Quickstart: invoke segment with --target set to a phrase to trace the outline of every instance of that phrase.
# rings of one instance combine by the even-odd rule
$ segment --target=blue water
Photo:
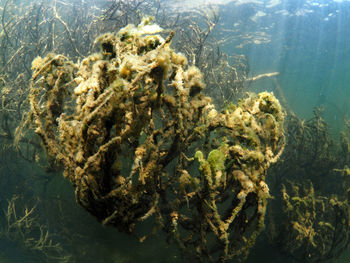
[[[232,37],[223,47],[227,53],[236,52],[246,54],[249,58],[252,74],[276,71],[280,72],[278,80],[292,109],[300,116],[307,118],[311,116],[313,107],[323,105],[325,109],[325,116],[336,132],[341,128],[344,119],[349,112],[348,100],[350,93],[349,85],[350,55],[350,1],[251,1],[253,3],[239,4],[237,3],[250,1],[235,1],[225,8],[218,34],[225,35],[222,29],[233,30]],[[254,36],[243,46],[241,38],[248,34]]]

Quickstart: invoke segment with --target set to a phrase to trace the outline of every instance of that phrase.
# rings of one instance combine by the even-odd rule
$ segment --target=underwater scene
[[[0,263],[34,262],[93,263],[263,262],[269,263],[328,262],[350,263],[350,0],[0,0]]]

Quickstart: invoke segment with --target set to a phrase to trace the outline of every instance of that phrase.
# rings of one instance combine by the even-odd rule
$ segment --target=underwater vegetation
[[[338,259],[349,246],[349,121],[338,139],[330,134],[330,127],[323,117],[322,108],[315,108],[313,118],[303,120],[293,112],[278,83],[278,71],[250,76],[248,58],[240,54],[227,54],[220,49],[227,39],[219,39],[215,31],[220,21],[220,9],[214,8],[177,13],[162,6],[162,0],[96,1],[92,7],[85,1],[49,1],[33,2],[6,0],[1,3],[0,70],[0,182],[2,187],[0,204],[4,211],[0,216],[0,242],[15,250],[36,261],[49,262],[79,262],[98,259],[102,262],[130,262],[156,260],[150,247],[155,238],[160,237],[155,246],[165,248],[176,247],[176,256],[166,255],[159,262],[245,262],[253,248],[268,240],[276,251],[297,262],[327,262]],[[266,91],[256,94],[250,92],[250,84],[264,78],[275,85],[274,94]],[[144,250],[132,247],[137,256],[128,254],[125,236],[133,237],[145,246]],[[92,232],[88,212],[101,223]],[[117,242],[108,239],[106,232],[121,236]],[[69,183],[59,181],[62,173]],[[97,245],[103,238],[107,240],[103,245]],[[75,205],[73,191],[77,202],[83,209]],[[112,227],[125,234],[112,232]]]
[[[186,260],[194,259],[204,262],[223,262],[233,257],[244,259],[259,233],[263,228],[269,189],[265,181],[266,172],[271,163],[276,163],[284,148],[283,120],[284,113],[278,101],[271,93],[265,92],[243,99],[236,105],[230,104],[221,111],[217,111],[209,98],[201,92],[205,87],[202,74],[196,66],[189,66],[185,56],[171,49],[172,31],[165,40],[158,34],[162,29],[148,16],[137,26],[130,24],[115,34],[108,33],[96,38],[102,50],[85,58],[79,63],[74,63],[62,55],[50,53],[45,57],[38,57],[32,61],[32,74],[29,97],[31,109],[27,116],[41,140],[51,167],[63,166],[64,174],[72,183],[78,203],[105,225],[112,225],[121,231],[131,233],[136,231],[136,226],[149,218],[181,249]],[[139,238],[144,240],[147,235]]]
[[[310,181],[308,188],[305,182],[302,186],[291,182],[288,190],[284,185],[282,188],[283,208],[283,212],[286,216],[286,222],[285,224],[286,230],[280,237],[283,248],[285,251],[301,261],[305,260],[308,262],[318,262],[336,258],[346,249],[349,243],[349,209],[348,200],[334,196],[329,197],[325,196],[315,196],[315,192],[312,184]]]
[[[3,252],[7,248],[19,246],[20,250],[34,254],[36,259],[45,262],[69,262],[71,258],[64,250],[60,243],[53,241],[52,236],[48,229],[38,219],[35,215],[36,213],[36,206],[30,207],[24,207],[20,206],[18,210],[18,196],[14,196],[8,202],[7,210],[4,211],[2,217],[0,217],[1,226],[0,231],[0,240]]]
[[[277,246],[288,255],[301,262],[325,262],[338,258],[348,247],[350,239],[349,234],[350,225],[349,217],[350,213],[349,206],[349,171],[346,165],[349,157],[348,149],[349,145],[348,138],[349,134],[346,130],[341,133],[339,142],[334,141],[329,132],[329,127],[322,117],[323,108],[315,108],[313,117],[308,120],[302,120],[291,112],[286,121],[286,127],[287,141],[284,154],[280,160],[269,172],[269,176],[272,180],[270,184],[272,191],[277,198],[271,202],[267,231],[272,243]]]

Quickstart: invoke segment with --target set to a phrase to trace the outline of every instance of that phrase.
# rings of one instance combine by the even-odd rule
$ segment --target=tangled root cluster
[[[283,124],[284,115],[280,105],[273,94],[265,92],[258,95],[251,95],[236,105],[229,105],[221,112],[217,112],[210,99],[201,92],[205,87],[201,72],[195,66],[188,66],[186,57],[170,48],[173,32],[165,40],[158,34],[162,29],[147,17],[139,26],[129,25],[115,34],[104,34],[95,41],[101,45],[101,52],[89,56],[78,63],[74,63],[62,55],[51,54],[33,61],[30,99],[31,109],[29,116],[44,146],[50,164],[54,166],[61,165],[64,169],[64,176],[72,182],[78,203],[104,224],[114,226],[124,232],[135,232],[135,226],[148,218],[168,235],[168,239],[176,242],[189,260],[222,262],[233,257],[244,259],[262,228],[269,191],[265,178],[267,167],[278,159],[284,147]]]

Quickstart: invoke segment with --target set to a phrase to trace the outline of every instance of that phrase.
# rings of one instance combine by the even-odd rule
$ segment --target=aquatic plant
[[[210,99],[201,92],[205,87],[202,74],[196,66],[188,66],[186,57],[170,48],[173,32],[164,39],[158,34],[162,29],[149,18],[145,18],[138,26],[128,25],[115,34],[108,33],[96,38],[102,50],[85,58],[79,63],[74,63],[62,55],[50,53],[45,58],[37,57],[32,63],[32,75],[29,98],[31,107],[28,117],[45,150],[51,167],[63,167],[65,177],[73,183],[77,202],[105,225],[110,225],[129,233],[137,231],[134,226],[151,217],[170,239],[177,243],[187,257],[203,261],[224,261],[233,257],[244,258],[252,246],[263,225],[269,190],[265,180],[266,171],[270,164],[276,162],[284,148],[283,122],[284,114],[276,98],[270,93],[264,92],[256,96],[251,94],[236,105],[230,104],[221,112],[217,112]]]
[[[321,195],[327,195],[331,192],[335,192],[339,185],[340,180],[332,180],[325,186],[324,181],[331,176],[334,177],[333,169],[344,166],[344,154],[340,153],[341,148],[338,142],[331,136],[328,125],[322,116],[322,109],[316,108],[314,111],[314,116],[306,120],[300,118],[292,112],[288,116],[285,122],[287,138],[286,148],[280,162],[273,167],[270,172],[272,178],[276,179],[276,187],[283,183],[285,179],[300,183],[306,179],[311,180],[315,187],[319,190]]]
[[[139,24],[140,18],[140,13],[154,16],[161,27],[170,30],[176,31],[176,35],[173,40],[172,43],[176,50],[184,54],[190,63],[196,66],[201,70],[206,86],[204,93],[213,99],[213,103],[216,107],[220,107],[233,100],[238,100],[246,90],[247,82],[254,81],[254,77],[247,80],[249,71],[249,66],[247,57],[242,54],[227,54],[222,51],[223,44],[227,39],[223,37],[214,36],[213,32],[217,28],[220,18],[219,8],[212,6],[203,6],[201,10],[195,9],[188,10],[184,12],[174,9],[169,9],[167,5],[155,0],[149,1],[139,1],[115,1],[106,9],[103,15],[103,22],[109,24],[111,23],[125,26],[129,23]],[[141,10],[136,14],[134,10]],[[150,9],[155,11],[150,13]]]
[[[165,5],[156,0],[148,1],[97,1],[92,5],[87,2],[51,1],[30,1],[20,2],[12,0],[6,0],[3,4],[3,10],[1,14],[1,26],[4,32],[0,36],[0,63],[1,69],[0,80],[0,86],[2,90],[2,101],[0,115],[0,139],[4,138],[3,143],[11,144],[14,137],[14,130],[28,105],[25,99],[29,91],[26,84],[31,75],[30,64],[35,57],[53,51],[66,55],[73,59],[77,59],[85,56],[93,51],[95,38],[100,32],[117,31],[131,22],[138,24],[141,20],[141,13],[154,15],[164,28],[171,30],[178,30],[174,45],[180,50],[202,70],[207,87],[205,93],[211,96],[215,105],[222,105],[233,98],[237,99],[243,90],[246,77],[248,72],[247,59],[242,55],[229,57],[219,49],[220,40],[215,40],[211,34],[219,21],[218,10],[209,8],[201,13],[197,11],[182,13],[174,13],[168,10]],[[26,138],[15,137],[15,145],[21,157],[29,161],[33,161],[41,156],[36,138],[27,136]]]
[[[283,210],[284,215],[283,222],[284,231],[280,233],[280,243],[284,251],[292,256],[302,262],[325,262],[328,260],[337,258],[348,246],[350,241],[349,232],[349,207],[347,199],[343,200],[334,195],[330,197],[324,196],[316,196],[312,183],[308,181],[309,186],[289,183],[288,187],[282,186]]]
[[[40,223],[38,219],[35,215],[36,206],[28,208],[27,206],[21,204],[18,196],[13,196],[11,200],[8,201],[8,206],[6,211],[4,211],[4,217],[0,218],[1,225],[0,232],[0,239],[6,239],[7,243],[15,244],[23,250],[28,252],[35,256],[39,260],[43,262],[70,262],[71,256],[67,254],[60,243],[54,241],[46,226]],[[19,206],[22,209],[18,209]]]
[[[346,131],[342,132],[339,142],[335,141],[330,134],[328,125],[322,116],[323,108],[315,108],[313,117],[307,120],[301,119],[291,112],[285,123],[286,125],[287,141],[284,153],[279,161],[269,172],[271,194],[276,198],[270,203],[267,232],[273,244],[282,250],[287,255],[301,262],[326,262],[338,258],[349,245],[349,175],[346,165],[348,158],[348,135]],[[342,174],[342,178],[336,174]]]

